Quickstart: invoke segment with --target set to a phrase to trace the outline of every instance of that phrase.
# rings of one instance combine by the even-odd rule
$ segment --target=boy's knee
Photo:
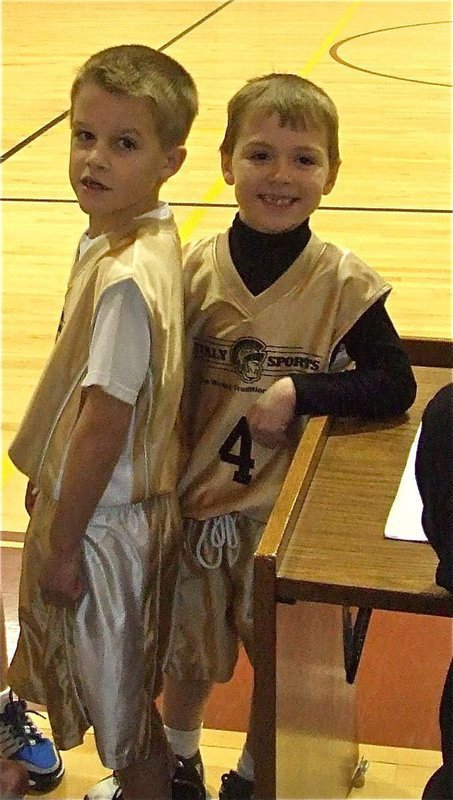
[[[195,702],[202,702],[208,698],[214,682],[205,680],[185,680],[166,675],[164,679],[164,698],[168,699],[173,697],[178,700],[181,704],[188,705]]]

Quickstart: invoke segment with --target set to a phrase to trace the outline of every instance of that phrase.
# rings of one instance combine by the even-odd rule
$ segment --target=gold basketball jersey
[[[365,311],[391,288],[381,277],[354,255],[312,235],[306,249],[274,284],[256,297],[247,290],[231,260],[227,232],[188,247],[185,253],[186,341],[187,363],[183,408],[188,450],[188,462],[180,486],[183,516],[202,519],[236,511],[265,522],[273,506],[301,435],[304,419],[297,420],[292,424],[286,444],[271,450],[252,441],[245,415],[252,404],[277,380],[291,373],[314,373],[328,371],[332,350]]]
[[[50,496],[54,493],[69,439],[79,414],[81,399],[81,384],[86,373],[92,329],[97,307],[105,289],[123,280],[134,279],[149,310],[151,344],[150,363],[147,377],[139,393],[135,406],[135,424],[133,450],[133,467],[134,479],[132,502],[138,502],[155,495],[173,491],[177,484],[179,456],[178,418],[183,379],[183,293],[180,243],[175,223],[172,217],[165,220],[146,218],[139,220],[131,231],[119,237],[111,235],[90,249],[74,266],[70,277],[58,339],[9,451],[10,456],[17,467]]]

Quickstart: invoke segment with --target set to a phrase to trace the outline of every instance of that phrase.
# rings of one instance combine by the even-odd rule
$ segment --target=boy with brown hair
[[[100,759],[116,772],[116,796],[131,800],[159,800],[170,797],[174,763],[154,701],[160,688],[162,660],[166,649],[176,561],[175,548],[181,521],[175,492],[179,457],[177,418],[182,386],[183,306],[180,241],[169,206],[158,199],[162,184],[180,169],[186,154],[184,144],[197,110],[197,93],[193,80],[183,67],[165,54],[141,45],[122,45],[97,52],[81,68],[72,86],[70,180],[80,206],[90,219],[88,229],[80,240],[68,285],[58,339],[9,453],[15,465],[31,479],[26,501],[37,495],[25,541],[19,605],[20,639],[9,673],[10,685],[23,697],[47,705],[55,742],[63,750],[79,745],[88,727],[93,724]]]
[[[310,230],[309,218],[334,186],[340,164],[337,108],[320,87],[294,74],[272,74],[249,81],[229,102],[227,131],[221,147],[222,171],[227,184],[234,185],[239,211],[229,230],[185,248],[184,263],[187,363],[183,407],[189,459],[180,487],[186,541],[179,571],[171,646],[166,671],[163,717],[169,742],[184,764],[177,776],[203,789],[203,769],[199,749],[204,703],[214,682],[227,682],[232,675],[241,639],[253,666],[254,650],[252,600],[253,555],[300,438],[307,415],[325,414],[370,417],[400,415],[414,402],[416,386],[406,354],[383,304],[392,287],[354,254],[320,239]],[[253,797],[255,723],[252,710],[247,740],[237,768],[222,777],[221,799]]]

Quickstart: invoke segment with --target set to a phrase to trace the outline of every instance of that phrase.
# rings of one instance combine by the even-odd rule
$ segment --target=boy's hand
[[[257,443],[272,449],[286,440],[286,432],[295,415],[296,395],[294,384],[291,378],[286,377],[279,380],[274,384],[255,402],[246,415],[252,437]]]
[[[44,602],[58,606],[72,606],[81,598],[85,589],[81,576],[81,556],[80,549],[72,553],[64,553],[52,551],[44,563],[40,579],[41,590]]]
[[[1,800],[14,800],[19,797],[23,797],[29,791],[29,779],[28,774],[24,766],[17,762],[2,758],[0,760],[0,796]]]

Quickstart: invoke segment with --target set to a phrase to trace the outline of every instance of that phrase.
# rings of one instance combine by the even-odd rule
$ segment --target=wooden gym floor
[[[164,50],[187,66],[199,86],[201,109],[188,142],[189,156],[180,174],[169,182],[161,196],[171,201],[183,240],[196,239],[227,227],[235,211],[233,191],[222,183],[217,150],[223,134],[227,100],[247,78],[273,71],[290,71],[304,75],[327,89],[339,108],[342,166],[336,188],[312,219],[312,227],[319,235],[351,248],[395,286],[387,305],[401,335],[452,338],[451,236],[451,127],[450,104],[451,64],[451,3],[442,1],[416,2],[317,0],[120,0],[55,0],[51,2],[4,0],[2,4],[3,127],[1,153],[2,171],[2,531],[24,531],[27,520],[21,504],[25,481],[12,468],[5,454],[53,343],[73,251],[86,221],[73,199],[67,176],[69,137],[66,117],[69,89],[78,66],[93,52],[113,44],[139,42]],[[365,788],[354,794],[363,797],[417,797],[439,756],[412,751],[397,754],[392,750],[385,754],[374,752],[375,761],[383,760],[384,770],[375,787],[372,768]],[[212,787],[217,785],[219,772],[233,766],[232,754],[222,748],[241,746],[233,737],[214,745]],[[85,787],[68,782],[54,796],[64,798],[79,796]],[[15,638],[14,612],[8,619],[10,639]],[[77,770],[77,751],[66,758]]]

